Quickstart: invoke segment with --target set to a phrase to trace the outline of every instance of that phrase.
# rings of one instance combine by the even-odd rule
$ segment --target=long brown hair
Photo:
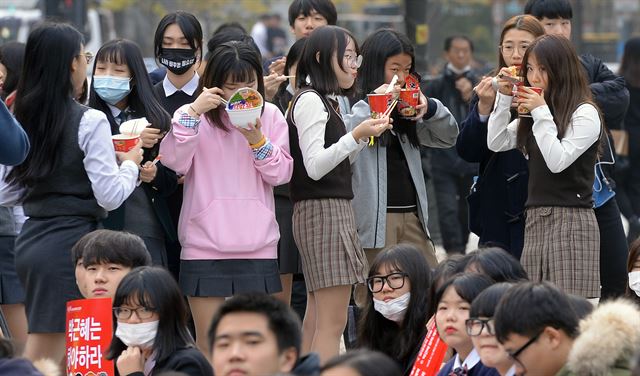
[[[544,27],[538,19],[530,15],[518,15],[509,19],[504,25],[500,37],[500,45],[502,45],[507,32],[513,29],[525,31],[531,34],[536,38],[545,35]],[[507,66],[499,47],[498,50],[498,67],[494,75],[498,73],[500,69]],[[524,75],[524,72],[520,71],[520,75]]]
[[[551,35],[545,35],[535,40],[528,48],[523,58],[522,68],[526,71],[531,55],[535,56],[538,64],[546,69],[547,77],[547,87],[543,95],[552,115],[558,131],[558,139],[562,139],[570,126],[573,113],[581,104],[590,103],[599,111],[598,107],[593,101],[592,94],[588,85],[586,74],[573,46],[567,38]],[[524,150],[533,125],[533,118],[520,118],[517,135],[518,146]],[[527,86],[531,86],[525,73],[523,82]]]

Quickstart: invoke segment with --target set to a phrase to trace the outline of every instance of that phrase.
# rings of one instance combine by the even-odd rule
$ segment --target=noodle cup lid
[[[227,108],[228,111],[233,111],[260,108],[263,106],[264,101],[262,96],[257,90],[250,88],[247,87],[239,89],[232,95],[228,101]]]
[[[121,134],[135,136],[139,136],[144,129],[150,125],[149,121],[144,117],[130,120],[124,122],[119,126],[119,130]]]

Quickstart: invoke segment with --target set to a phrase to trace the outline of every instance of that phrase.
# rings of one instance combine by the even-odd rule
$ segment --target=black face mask
[[[168,70],[177,75],[181,75],[187,72],[196,62],[195,49],[162,48],[160,52],[159,60],[161,64],[167,68]]]

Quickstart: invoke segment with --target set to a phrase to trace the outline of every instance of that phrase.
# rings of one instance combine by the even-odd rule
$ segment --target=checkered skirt
[[[532,281],[548,280],[552,282],[568,293],[579,295],[588,298],[595,298],[600,296],[600,272],[599,261],[600,236],[598,226],[593,209],[589,208],[565,207],[536,207],[527,209],[526,213],[525,236],[521,262]]]
[[[293,236],[301,255],[303,272],[308,291],[314,291],[322,288],[359,283],[364,283],[368,268],[368,264],[358,237],[353,211],[350,199],[318,199],[304,200],[294,204],[293,221]]]

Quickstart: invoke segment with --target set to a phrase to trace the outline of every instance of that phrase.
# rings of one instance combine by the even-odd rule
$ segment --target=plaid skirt
[[[596,298],[600,296],[600,267],[599,263],[600,249],[600,236],[598,226],[593,209],[589,208],[565,207],[536,207],[526,209],[526,217],[524,246],[521,258],[521,263],[532,281],[546,280],[552,282],[566,292],[588,298]]]
[[[301,255],[303,271],[307,288],[310,292],[323,288],[344,285],[351,285],[365,282],[365,277],[368,270],[368,264],[358,237],[351,201],[344,199],[315,199],[301,201],[294,204],[293,221],[293,236]]]

